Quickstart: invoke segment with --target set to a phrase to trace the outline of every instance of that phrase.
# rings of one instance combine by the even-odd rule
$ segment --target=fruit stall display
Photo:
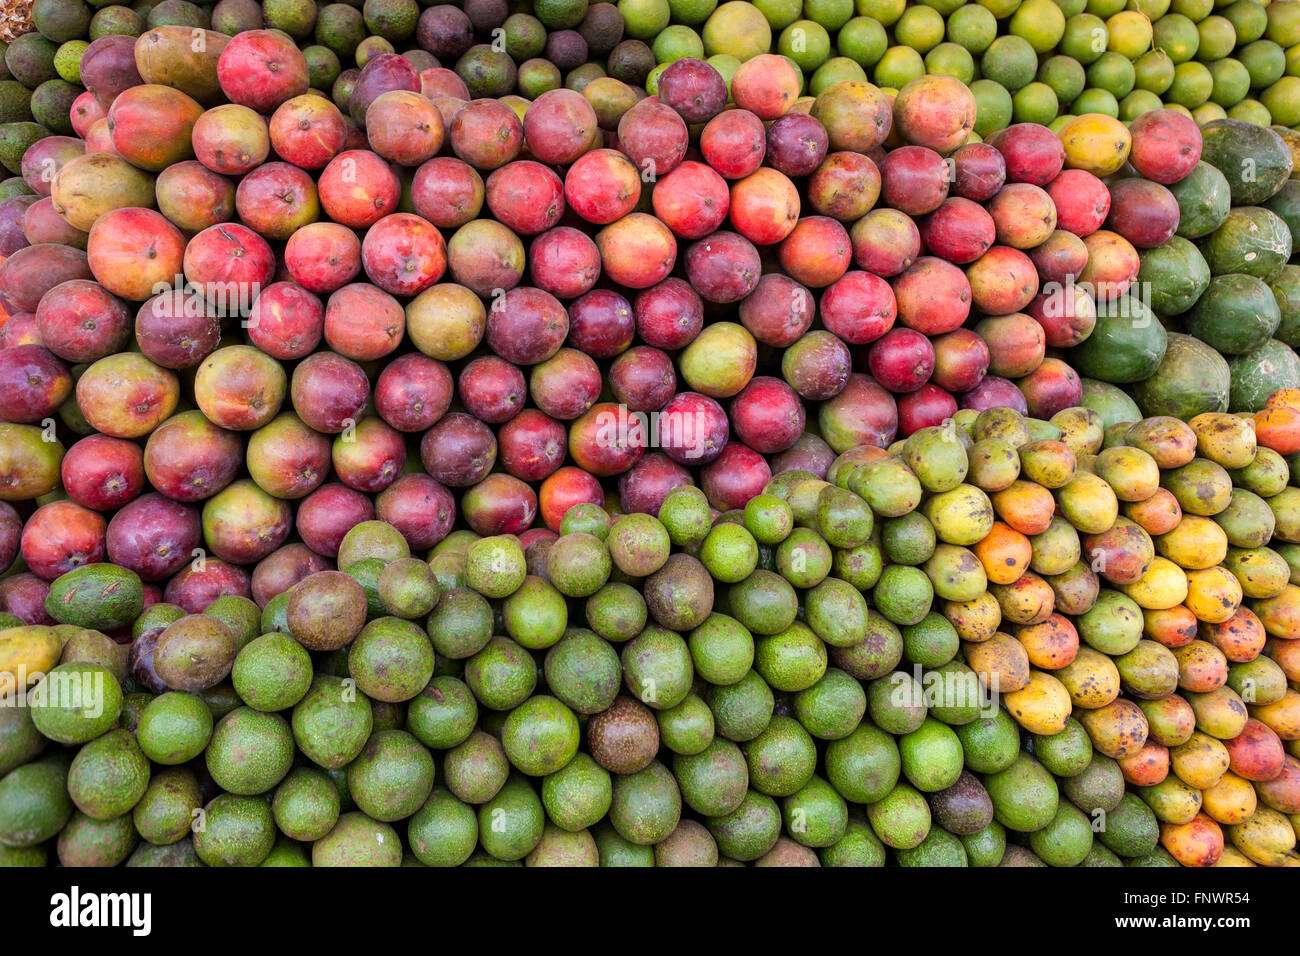
[[[338,3],[167,0],[131,7],[36,0],[31,31],[7,46],[0,89],[0,299],[0,797],[0,863],[16,865],[1295,865],[1300,788],[1300,270],[1290,262],[1300,226],[1299,134],[1300,3],[1008,4],[587,2]]]

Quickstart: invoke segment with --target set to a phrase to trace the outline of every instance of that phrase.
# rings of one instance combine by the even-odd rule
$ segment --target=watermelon
[[[1231,193],[1227,179],[1219,170],[1205,161],[1200,161],[1187,176],[1176,183],[1167,186],[1178,202],[1180,213],[1177,235],[1190,239],[1198,238],[1214,231],[1227,216],[1231,207]]]
[[[1229,406],[1230,377],[1229,364],[1220,354],[1200,340],[1182,333],[1169,333],[1166,352],[1157,370],[1150,378],[1131,386],[1130,391],[1145,416],[1172,416],[1187,421],[1199,413],[1227,411]]]
[[[1211,271],[1197,246],[1188,239],[1175,235],[1158,247],[1140,251],[1139,283],[1147,292],[1150,306],[1157,315],[1164,316],[1178,315],[1190,309],[1208,286],[1211,278]]]
[[[1228,364],[1231,376],[1231,386],[1228,411],[1237,412],[1254,412],[1263,407],[1268,397],[1278,389],[1300,386],[1300,358],[1292,347],[1276,339],[1270,339],[1254,351],[1236,356]]]
[[[1221,170],[1228,182],[1233,206],[1256,205],[1267,200],[1280,190],[1292,173],[1294,160],[1290,149],[1277,133],[1266,127],[1247,122],[1229,119],[1217,119],[1202,126],[1202,159]]]
[[[1269,209],[1259,206],[1246,206],[1232,209],[1223,224],[1211,234],[1201,240],[1201,250],[1213,274],[1244,273],[1265,279],[1290,258],[1292,247],[1291,234],[1284,220]]]
[[[1277,193],[1262,205],[1279,216],[1287,225],[1291,233],[1293,250],[1300,249],[1300,180],[1290,178]]]
[[[1252,351],[1272,337],[1280,322],[1281,314],[1272,291],[1263,280],[1251,275],[1237,273],[1214,277],[1197,304],[1182,317],[1185,330],[1225,355],[1237,355]]]
[[[1274,337],[1293,347],[1300,346],[1300,266],[1286,264],[1269,277],[1268,281],[1280,312],[1280,322],[1274,333]]]
[[[1154,373],[1164,355],[1166,344],[1166,332],[1160,321],[1140,299],[1133,295],[1124,295],[1112,301],[1097,303],[1097,323],[1089,338],[1071,350],[1069,362],[1083,376],[1114,384],[1124,384],[1141,381]]]

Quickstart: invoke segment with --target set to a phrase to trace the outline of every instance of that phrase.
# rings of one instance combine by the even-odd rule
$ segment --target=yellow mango
[[[1233,574],[1220,566],[1186,573],[1187,588],[1184,603],[1200,621],[1211,623],[1222,623],[1233,617],[1241,603],[1243,595],[1240,583]]]
[[[62,654],[63,642],[55,628],[38,625],[24,625],[0,630],[0,697],[8,696],[16,690],[20,679],[26,687],[58,663]]]
[[[1286,857],[1296,846],[1296,835],[1286,816],[1264,805],[1259,805],[1251,817],[1240,823],[1228,827],[1228,838],[1234,846],[1255,863],[1266,866],[1280,866]]]
[[[1096,454],[1101,448],[1103,437],[1103,427],[1101,418],[1094,410],[1081,406],[1076,406],[1061,411],[1052,416],[1051,422],[1061,429],[1061,441],[1074,452],[1076,458],[1083,454]]]
[[[1157,416],[1144,419],[1130,426],[1125,435],[1125,442],[1148,453],[1162,470],[1179,467],[1191,461],[1196,455],[1196,434],[1185,421],[1171,416]]]
[[[1219,868],[1242,867],[1255,867],[1257,865],[1233,846],[1229,844],[1224,847],[1220,860],[1214,866]]]
[[[1066,689],[1074,706],[1085,709],[1096,709],[1108,705],[1118,697],[1121,689],[1121,678],[1116,666],[1111,658],[1087,645],[1080,645],[1073,662],[1053,672]]]
[[[1122,168],[1127,160],[1132,143],[1132,138],[1127,127],[1117,119],[1101,113],[1087,113],[1069,120],[1057,133],[1066,150],[1066,164],[1069,168],[1086,170],[1101,178],[1111,175]]]
[[[978,642],[986,640],[994,635],[1001,623],[1001,610],[997,599],[987,591],[972,600],[962,602],[948,601],[943,604],[943,615],[952,624],[961,640],[969,642]]]
[[[1222,857],[1224,846],[1224,837],[1220,826],[1207,815],[1200,813],[1184,824],[1161,823],[1160,844],[1184,867],[1211,867],[1216,865]]]
[[[1300,587],[1290,583],[1282,592],[1272,598],[1256,601],[1252,604],[1252,609],[1264,625],[1267,632],[1272,636],[1289,640],[1300,639]]]
[[[1188,595],[1188,579],[1183,570],[1167,558],[1156,556],[1140,578],[1135,583],[1119,585],[1118,589],[1138,604],[1142,609],[1161,610],[1171,608],[1184,602]]]
[[[1219,740],[1230,740],[1241,734],[1249,717],[1246,705],[1232,688],[1225,685],[1203,693],[1187,692],[1186,698],[1196,716],[1196,725],[1198,730]]]
[[[1144,450],[1128,445],[1109,447],[1098,454],[1096,465],[1097,474],[1110,485],[1121,502],[1139,502],[1147,500],[1160,488],[1160,473],[1155,459]]]
[[[985,493],[973,485],[963,483],[952,489],[930,497],[922,507],[922,512],[934,527],[936,535],[940,541],[953,545],[972,546],[982,540],[992,528],[995,518],[992,504]]]
[[[1159,783],[1152,786],[1138,788],[1138,795],[1150,808],[1161,823],[1183,824],[1191,822],[1200,812],[1202,801],[1201,791],[1190,786],[1171,773]]]
[[[1238,579],[1245,599],[1266,599],[1276,597],[1284,591],[1290,580],[1290,567],[1282,556],[1270,548],[1262,547],[1251,549],[1230,548],[1222,564]]]
[[[1186,743],[1170,749],[1171,766],[1177,777],[1189,786],[1202,791],[1214,787],[1229,770],[1230,760],[1229,754],[1222,742],[1197,730]]]
[[[1282,699],[1272,704],[1258,705],[1247,705],[1250,715],[1264,724],[1285,741],[1300,741],[1300,693],[1289,687]]]
[[[1098,708],[1080,711],[1078,718],[1088,733],[1096,750],[1114,759],[1119,760],[1137,754],[1145,744],[1148,734],[1148,727],[1145,715],[1139,707],[1131,701],[1119,697],[1108,704]]]
[[[1009,634],[998,632],[986,641],[964,645],[964,654],[968,665],[979,677],[986,686],[995,686],[1004,694],[1019,691],[1027,685],[1031,677],[1029,657],[1023,645]]]
[[[1157,553],[1170,560],[1185,570],[1199,570],[1219,565],[1228,553],[1228,536],[1217,523],[1209,518],[1197,515],[1184,515],[1178,526],[1174,530],[1154,538]]]
[[[1079,531],[1086,534],[1100,534],[1111,527],[1119,513],[1119,501],[1110,485],[1097,475],[1079,471],[1072,480],[1056,492],[1057,506],[1066,519]]]
[[[1040,735],[1050,735],[1058,733],[1065,729],[1071,712],[1071,702],[1069,694],[1061,682],[1051,675],[1041,671],[1031,671],[1028,681],[1022,688],[1002,695],[1002,703],[1013,718],[1028,732]]]
[[[1206,412],[1193,417],[1188,424],[1197,435],[1197,454],[1229,469],[1245,468],[1255,459],[1257,445],[1253,421],[1230,414],[1217,412]]]
[[[1255,812],[1258,800],[1252,784],[1230,771],[1223,775],[1217,784],[1204,790],[1202,794],[1202,808],[1216,822],[1225,825],[1244,823]]]

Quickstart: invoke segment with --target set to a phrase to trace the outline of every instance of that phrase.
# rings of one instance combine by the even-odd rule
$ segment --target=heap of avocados
[[[340,546],[340,569],[314,572],[261,608],[243,597],[218,597],[200,615],[146,600],[139,580],[122,568],[89,564],[56,580],[46,606],[59,625],[0,629],[0,681],[14,705],[0,708],[0,865],[116,866],[580,866],[1172,866],[1295,865],[1300,789],[1300,464],[1257,442],[1252,420],[1224,413],[1144,419],[1105,402],[1034,421],[1008,409],[959,412],[951,425],[924,428],[887,450],[862,445],[839,456],[824,481],[800,469],[780,472],[741,510],[715,515],[697,487],[670,491],[657,517],[579,505],[566,513],[560,534],[484,537],[456,530],[425,556],[413,556],[399,531],[378,520],[354,526]],[[1270,408],[1300,409],[1294,392],[1272,396]]]

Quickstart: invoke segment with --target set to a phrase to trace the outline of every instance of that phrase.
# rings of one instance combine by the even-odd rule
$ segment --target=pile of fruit
[[[1300,806],[1300,313],[1300,189],[1289,117],[1300,61],[1300,2],[1167,5],[796,3],[540,0],[524,10],[493,0],[421,7],[413,0],[103,6],[36,0],[35,29],[5,50],[0,125],[0,263],[0,863],[18,865],[722,865],[1295,865]]]

